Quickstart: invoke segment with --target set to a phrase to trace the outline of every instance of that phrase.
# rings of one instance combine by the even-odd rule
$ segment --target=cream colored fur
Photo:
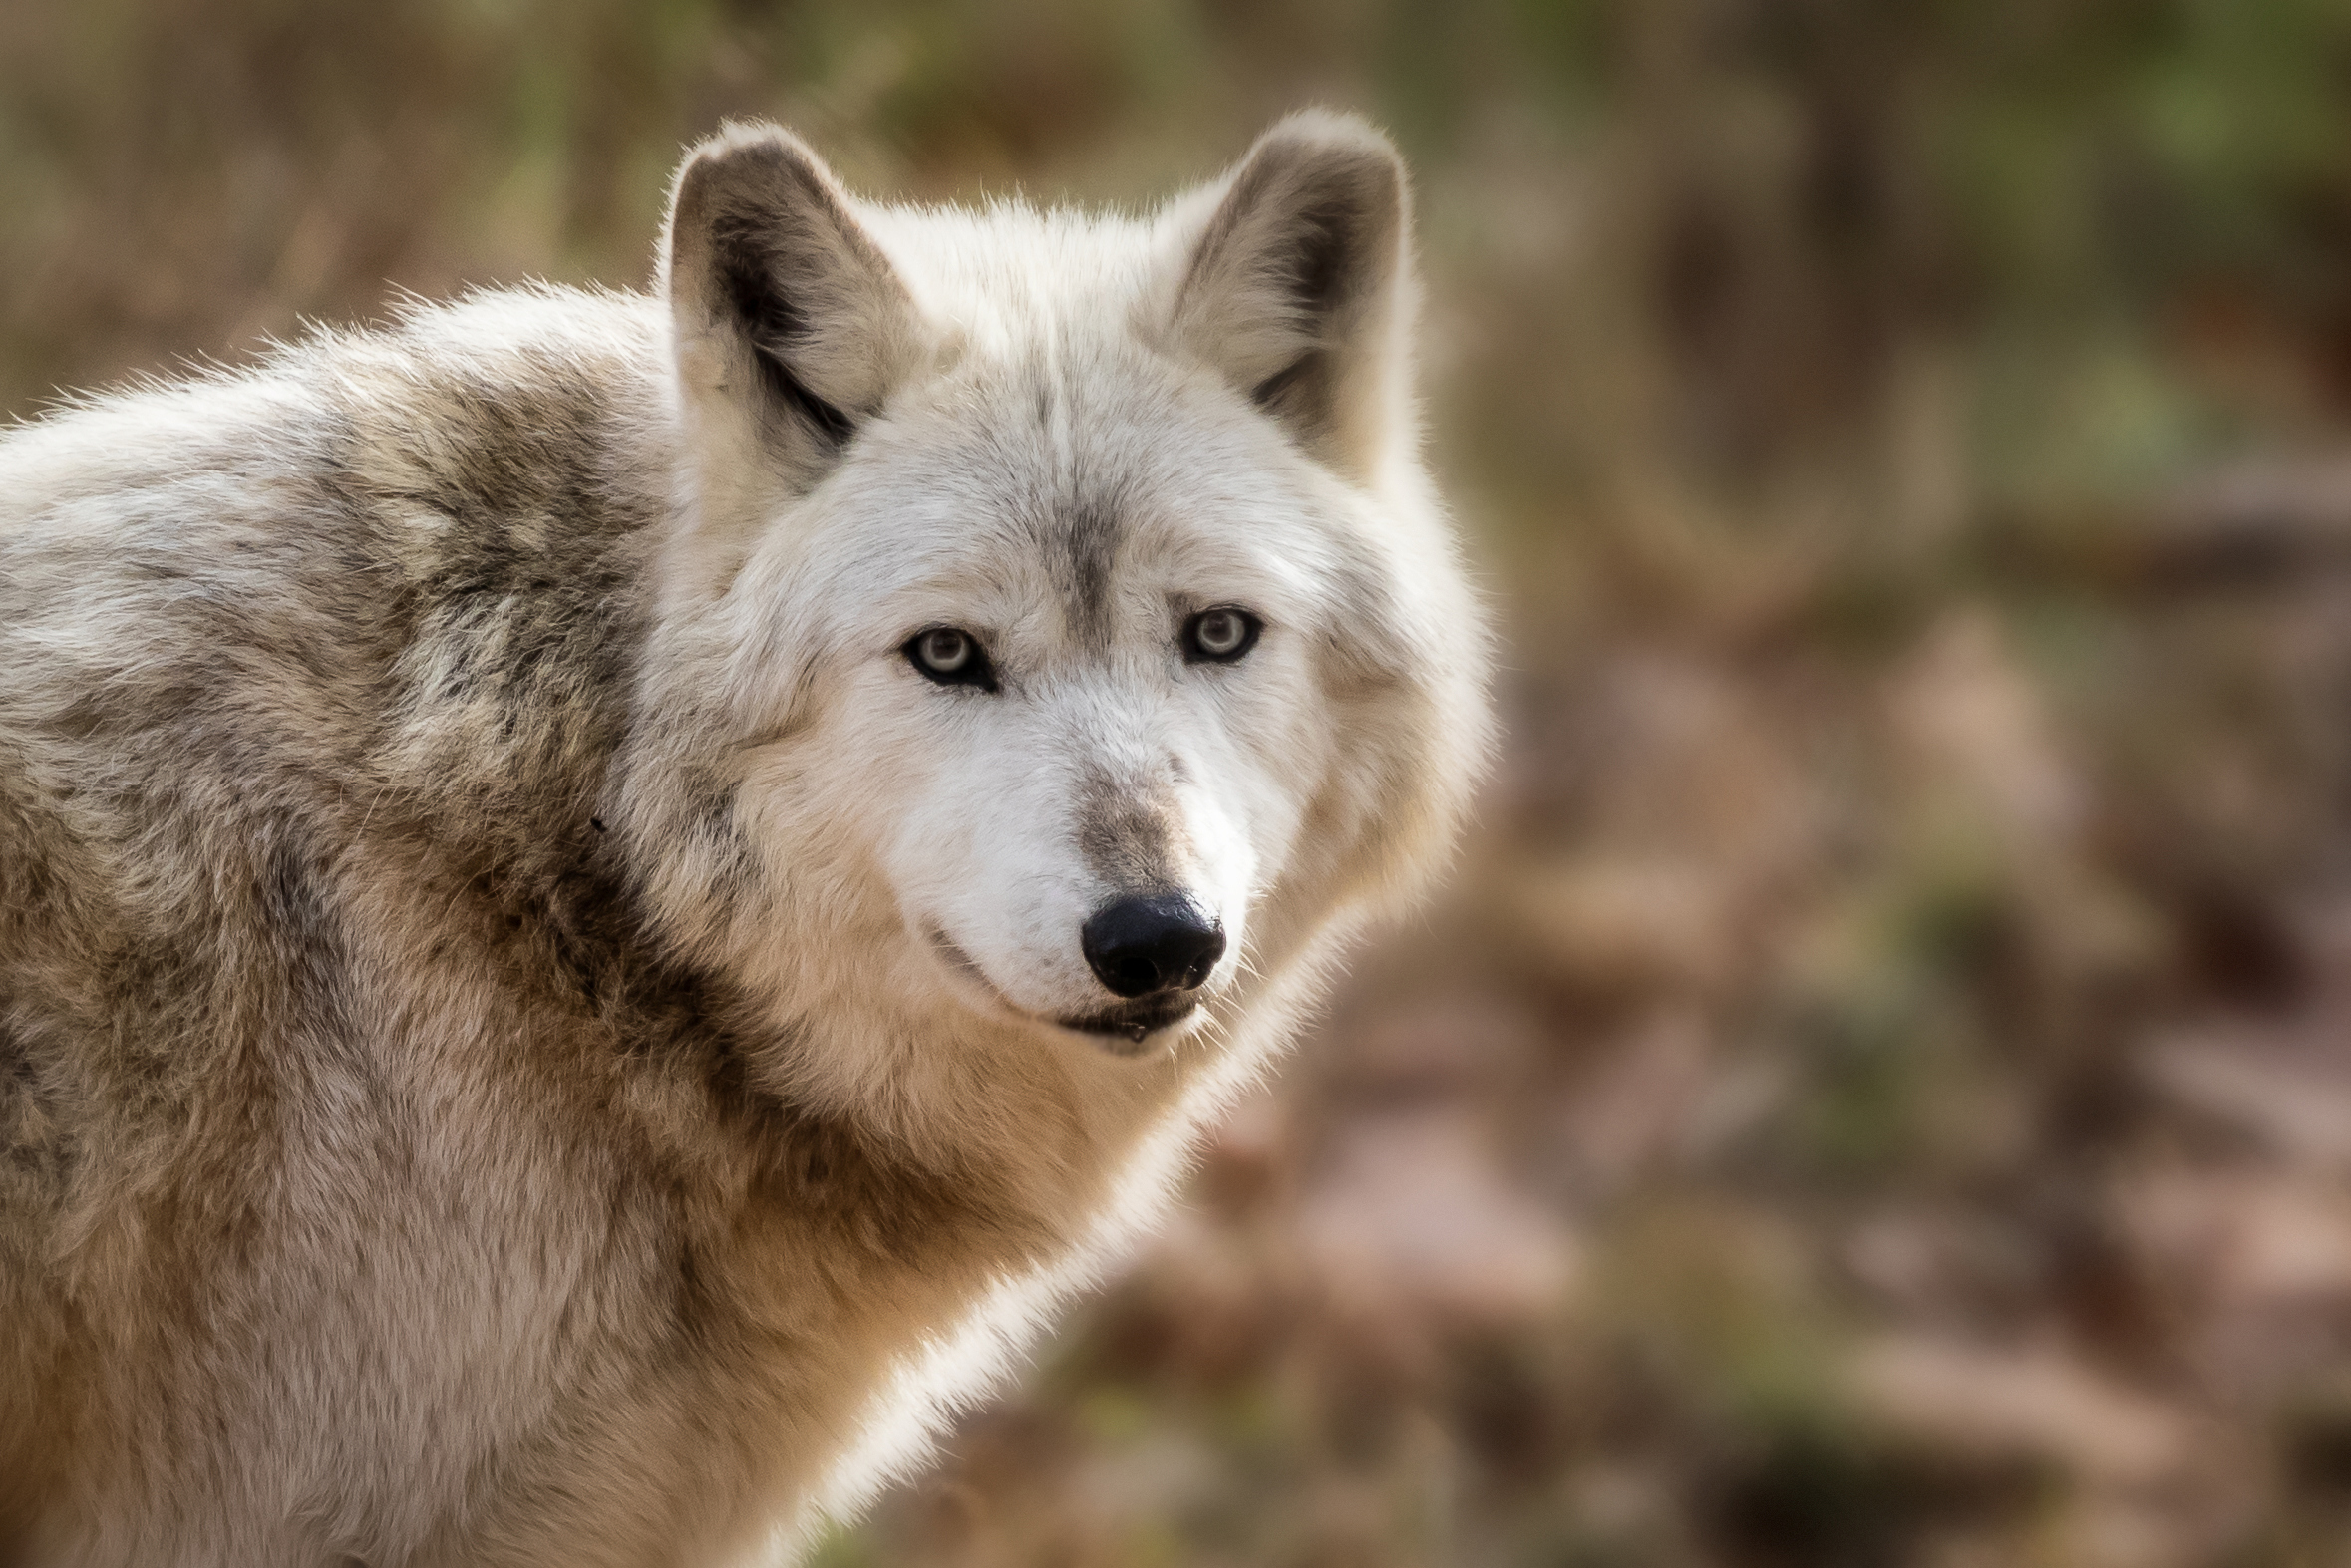
[[[1142,221],[1027,207],[936,211],[855,201],[786,133],[734,127],[685,161],[654,295],[520,290],[413,311],[384,332],[324,332],[248,371],[88,401],[0,438],[0,1561],[31,1565],[692,1564],[789,1560],[815,1518],[853,1510],[1159,1210],[1196,1132],[1279,1050],[1350,931],[1409,896],[1445,851],[1487,747],[1484,633],[1418,456],[1410,393],[1410,210],[1394,152],[1357,121],[1313,114],[1283,122],[1224,179]],[[1227,938],[1206,983],[1154,1011],[1103,990],[1078,938],[1092,911],[1139,889],[1179,892]],[[986,648],[995,688],[937,684],[905,652],[925,627],[963,628]],[[1214,606],[1244,607],[1263,631],[1236,663],[1195,659],[1187,628]]]

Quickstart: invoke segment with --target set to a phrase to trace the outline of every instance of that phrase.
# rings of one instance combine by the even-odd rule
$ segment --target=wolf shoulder
[[[318,329],[243,366],[80,397],[0,432],[0,546],[17,572],[60,557],[154,567],[162,556],[190,571],[223,563],[207,550],[349,544],[352,528],[437,506],[450,521],[486,522],[499,502],[533,493],[591,500],[636,463],[645,426],[659,419],[660,313],[653,301],[631,294],[543,287],[483,292],[451,305],[421,305],[372,330]],[[0,589],[28,585],[0,576]]]
[[[319,856],[390,819],[402,793],[422,799],[508,767],[525,718],[572,733],[607,733],[627,684],[609,651],[624,639],[637,541],[658,514],[666,480],[647,454],[658,419],[658,311],[635,296],[552,289],[504,292],[411,312],[379,331],[319,332],[244,368],[91,397],[0,433],[0,1143],[18,1149],[72,1104],[34,1114],[32,1085],[64,1082],[31,1054],[115,1032],[131,1002],[104,989],[109,952],[159,952],[164,931],[209,946],[258,845]]]

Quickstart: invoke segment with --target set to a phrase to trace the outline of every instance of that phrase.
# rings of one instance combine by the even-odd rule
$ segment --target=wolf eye
[[[1226,606],[1213,608],[1193,615],[1183,628],[1182,643],[1185,658],[1191,662],[1235,662],[1253,648],[1262,624],[1246,611]]]
[[[968,685],[991,691],[997,689],[992,667],[976,638],[959,628],[937,627],[918,633],[903,646],[902,652],[923,676],[941,685]]]

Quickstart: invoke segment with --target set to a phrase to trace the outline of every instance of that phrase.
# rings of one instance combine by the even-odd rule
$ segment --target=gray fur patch
[[[1172,824],[1179,819],[1164,787],[1141,790],[1125,788],[1107,776],[1096,775],[1087,781],[1078,797],[1078,845],[1091,871],[1110,887],[1129,893],[1172,887],[1180,883],[1179,846]]]
[[[1053,578],[1065,601],[1067,621],[1080,645],[1090,649],[1106,648],[1111,640],[1110,585],[1115,562],[1125,531],[1114,507],[1095,499],[1081,499],[1069,505],[1061,515],[1059,537],[1054,541]]]

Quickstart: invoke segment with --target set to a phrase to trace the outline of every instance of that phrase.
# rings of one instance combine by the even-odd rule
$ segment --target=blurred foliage
[[[919,198],[1145,201],[1217,168],[1281,110],[1316,100],[1362,108],[1395,130],[1418,169],[1432,440],[1508,632],[1509,750],[1458,878],[1425,920],[1367,950],[1324,1028],[1214,1142],[1177,1221],[1123,1281],[1081,1308],[1014,1393],[967,1415],[941,1464],[824,1545],[826,1565],[1520,1564],[1578,1568],[2196,1565],[2283,1568],[2351,1563],[2351,7],[2319,0],[831,0],[785,7],[748,0],[85,0],[0,12],[0,407],[30,416],[54,390],[255,349],[264,337],[522,276],[639,284],[677,149],[727,115],[773,115],[807,132],[860,189]]]

